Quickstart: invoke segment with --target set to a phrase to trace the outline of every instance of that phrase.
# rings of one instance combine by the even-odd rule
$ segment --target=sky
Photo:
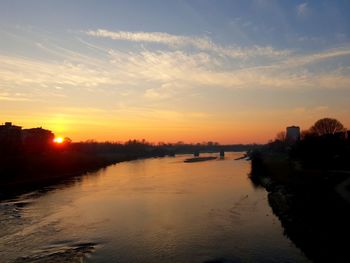
[[[214,141],[222,143],[266,143],[287,126],[298,125],[303,130],[308,129],[314,122],[323,117],[336,118],[350,128],[350,1],[284,1],[264,0],[246,1],[175,0],[171,1],[45,0],[2,0],[0,5],[0,123],[10,121],[25,128],[40,127],[51,129],[57,136],[69,137],[74,141],[93,139],[100,141],[125,141],[129,139],[145,139],[152,142],[191,142]]]

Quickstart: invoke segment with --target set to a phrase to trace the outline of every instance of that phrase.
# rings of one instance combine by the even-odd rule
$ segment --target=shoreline
[[[256,186],[265,188],[268,193],[268,201],[274,213],[279,219],[285,231],[285,233],[302,252],[311,260],[315,262],[348,262],[349,258],[347,250],[347,242],[342,242],[350,236],[350,204],[345,201],[335,190],[337,186],[344,178],[332,178],[331,174],[323,171],[298,171],[292,170],[287,174],[278,175],[278,171],[282,173],[285,171],[280,167],[276,168],[280,163],[273,163],[264,162],[264,155],[259,156],[252,156],[252,172],[250,176],[252,181]],[[318,174],[310,180],[304,178],[310,173]],[[289,176],[295,176],[291,180]],[[282,177],[288,177],[288,180]]]
[[[140,158],[144,158],[157,157],[157,156],[131,156],[124,155],[126,156],[110,159],[99,156],[90,157],[98,162],[88,164],[84,167],[71,167],[63,171],[58,171],[53,169],[50,171],[37,170],[31,171],[24,171],[19,175],[13,175],[13,178],[8,179],[0,181],[0,201],[10,199],[22,194],[25,194],[32,191],[39,190],[42,188],[61,183],[66,180],[74,178],[78,178],[88,173],[93,173],[112,165],[123,162],[136,160]]]
[[[40,156],[26,160],[18,160],[21,162],[18,164],[17,160],[12,160],[8,166],[9,171],[10,169],[15,168],[13,173],[5,172],[3,177],[0,180],[0,201],[15,197],[28,192],[38,190],[48,186],[61,183],[75,177],[77,178],[91,172],[95,172],[108,166],[122,162],[135,160],[143,158],[157,158],[167,156],[174,156],[169,154],[167,155],[162,153],[158,154],[154,153],[138,154],[123,154],[119,153],[111,154],[90,154],[69,152],[67,153],[60,153],[56,155]],[[188,159],[187,163],[199,162],[217,159],[217,157],[209,156],[208,157],[190,158]]]

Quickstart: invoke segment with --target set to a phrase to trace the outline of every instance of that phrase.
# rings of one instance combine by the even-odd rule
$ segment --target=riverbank
[[[139,158],[150,157],[150,156],[114,153],[115,154],[92,154],[72,152],[57,152],[53,154],[49,154],[27,158],[8,160],[7,165],[8,166],[7,173],[3,173],[0,182],[0,200],[10,198],[14,196],[55,184],[59,183],[65,180],[79,176],[89,172],[93,172],[113,164],[121,162],[134,160]],[[13,168],[13,172],[9,171],[12,166]]]
[[[329,171],[315,170],[306,170],[289,160],[285,155],[270,153],[256,153],[252,155],[252,166],[251,179],[255,185],[264,187],[268,192],[268,199],[270,206],[281,222],[285,230],[285,234],[303,251],[308,258],[315,262],[349,262],[350,257],[348,253],[348,242],[346,241],[350,235],[350,205],[336,190],[338,186],[348,178],[348,174],[344,173],[333,173]]]

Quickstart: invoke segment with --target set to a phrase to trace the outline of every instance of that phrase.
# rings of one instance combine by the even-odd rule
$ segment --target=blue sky
[[[266,0],[246,1],[34,1],[2,1],[0,5],[0,121],[12,120],[24,126],[45,126],[60,134],[69,136],[76,140],[95,138],[101,140],[125,140],[131,137],[170,141],[182,140],[187,141],[216,140],[222,142],[264,142],[287,125],[296,124],[307,130],[318,118],[326,116],[336,117],[349,127],[350,77],[350,1],[270,1]]]

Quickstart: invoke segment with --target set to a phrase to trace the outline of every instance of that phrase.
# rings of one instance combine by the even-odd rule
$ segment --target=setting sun
[[[350,0],[223,0],[219,1],[199,0],[158,1],[103,0],[47,1],[0,0],[0,262],[153,262],[218,262],[350,262],[349,245],[350,223]]]
[[[62,141],[64,141],[62,137],[56,137],[55,139],[54,137],[54,142],[60,144],[64,142]]]

